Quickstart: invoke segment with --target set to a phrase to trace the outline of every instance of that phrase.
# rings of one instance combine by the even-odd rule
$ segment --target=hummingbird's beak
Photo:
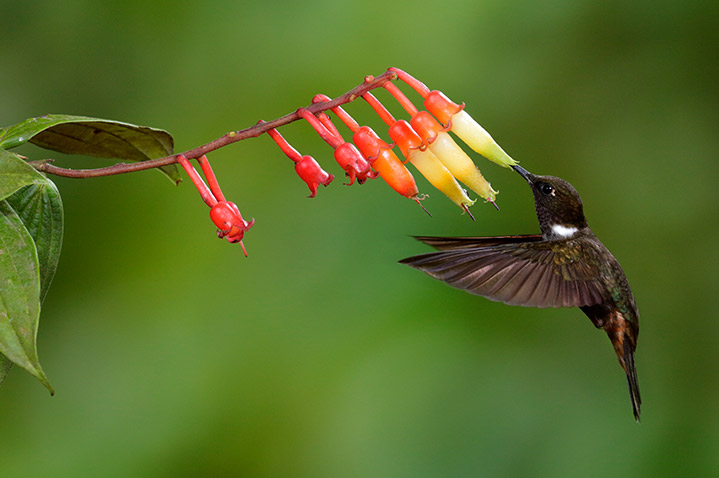
[[[528,182],[531,184],[531,178],[530,180],[531,173],[530,173],[525,169],[518,165],[513,165],[512,168],[518,173]]]

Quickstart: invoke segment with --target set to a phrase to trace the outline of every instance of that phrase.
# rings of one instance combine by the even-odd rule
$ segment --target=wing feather
[[[537,244],[536,236],[504,236],[509,242],[497,243],[502,238],[439,238],[421,237],[420,240],[441,250],[404,259],[400,262],[411,266],[447,283],[452,286],[489,299],[509,304],[536,307],[559,307],[586,306],[600,303],[603,297],[601,284],[589,278],[598,276],[591,266],[573,259],[572,253],[552,246],[551,242]],[[528,239],[523,242],[519,238]]]
[[[442,250],[464,249],[473,248],[486,247],[496,245],[513,243],[536,242],[543,240],[541,234],[536,234],[532,235],[516,235],[504,236],[482,237],[449,237],[427,236],[413,236],[418,240],[437,249]]]

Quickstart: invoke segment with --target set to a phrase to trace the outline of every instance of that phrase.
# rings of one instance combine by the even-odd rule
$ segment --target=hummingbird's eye
[[[546,195],[552,195],[554,191],[554,189],[551,185],[546,183],[539,184],[539,188],[542,193]]]

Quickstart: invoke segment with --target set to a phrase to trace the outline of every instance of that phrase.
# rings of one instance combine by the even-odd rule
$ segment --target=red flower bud
[[[317,192],[319,183],[327,187],[335,177],[322,169],[315,159],[310,156],[306,155],[302,157],[303,158],[295,164],[295,170],[300,177],[308,186],[311,192],[310,198],[315,197]]]
[[[353,142],[375,171],[398,193],[417,202],[421,207],[419,193],[413,177],[404,165],[391,150],[391,146],[382,141],[372,129],[366,126],[360,127],[356,121],[339,106],[331,109],[337,116],[353,133]],[[329,101],[329,97],[322,95],[316,95],[313,99],[313,103]]]
[[[311,192],[310,199],[316,196],[318,185],[321,184],[325,186],[329,185],[334,178],[334,176],[324,171],[312,156],[301,156],[300,153],[289,144],[276,129],[272,129],[267,132],[288,157],[295,162],[295,170],[300,177],[308,186]]]
[[[352,185],[356,178],[360,185],[368,178],[373,178],[378,175],[371,170],[370,164],[364,158],[354,145],[350,143],[346,143],[340,134],[331,122],[327,115],[320,115],[320,119],[304,108],[298,109],[298,115],[307,120],[320,136],[323,139],[334,149],[334,156],[339,165],[350,179],[348,185]]]
[[[249,223],[243,219],[237,206],[232,202],[226,201],[207,158],[203,155],[198,160],[207,180],[207,186],[197,172],[183,155],[178,155],[178,161],[187,172],[206,204],[211,207],[210,214],[211,219],[218,229],[216,234],[221,238],[225,238],[231,243],[240,243],[246,257],[248,255],[242,241],[245,232],[254,225],[254,218]]]
[[[246,257],[248,255],[242,242],[242,240],[245,232],[253,226],[255,221],[254,217],[249,223],[243,219],[241,214],[235,203],[228,201],[218,202],[218,203],[211,208],[210,215],[211,219],[218,229],[217,234],[219,238],[224,238],[231,243],[240,243]]]
[[[377,177],[377,173],[371,170],[370,164],[353,144],[345,142],[335,149],[334,156],[339,165],[346,173],[350,180],[349,185],[353,184],[356,178],[360,185],[369,178],[371,179]]]

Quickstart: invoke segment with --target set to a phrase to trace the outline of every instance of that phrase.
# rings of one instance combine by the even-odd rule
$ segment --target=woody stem
[[[133,163],[120,163],[107,167],[91,169],[69,169],[56,166],[47,161],[31,162],[36,170],[60,176],[74,178],[87,178],[100,177],[133,172],[156,168],[173,164],[178,162],[178,157],[183,156],[189,159],[196,158],[238,141],[259,136],[268,131],[302,119],[296,110],[286,115],[271,121],[263,122],[242,130],[230,132],[208,143],[186,151],[151,160]],[[397,74],[389,70],[375,78],[368,78],[361,84],[347,92],[330,101],[314,103],[305,108],[308,112],[314,114],[334,108],[353,101],[369,91],[382,86],[387,82],[397,79]]]

